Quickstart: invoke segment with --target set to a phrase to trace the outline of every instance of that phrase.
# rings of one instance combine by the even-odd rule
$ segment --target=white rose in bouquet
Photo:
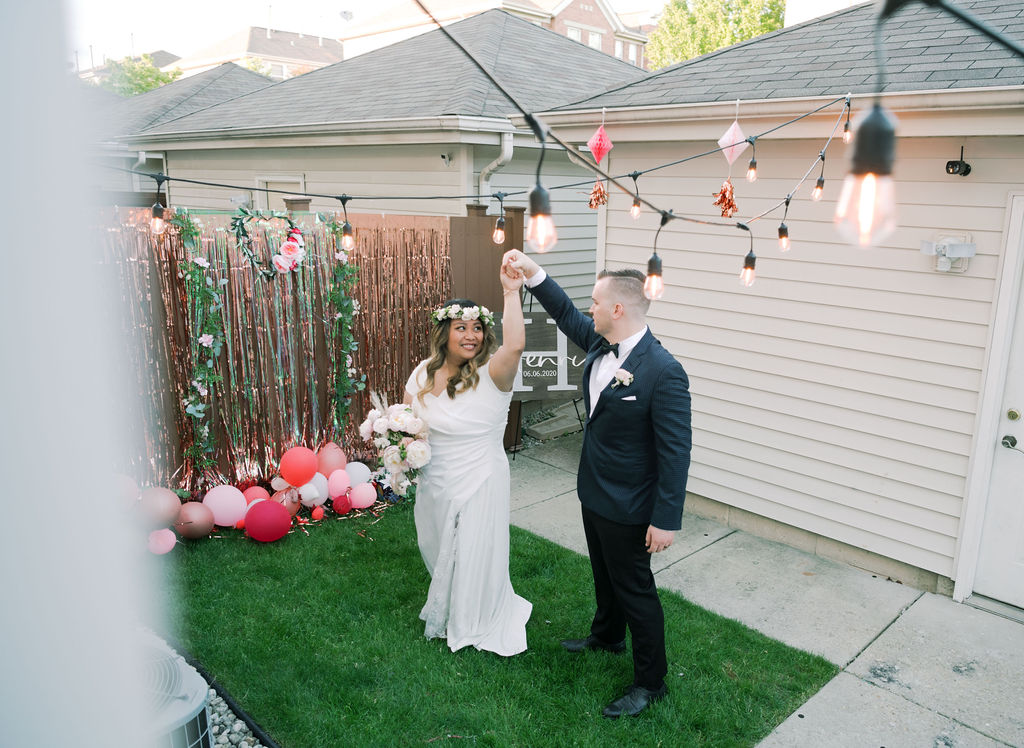
[[[415,469],[421,468],[427,464],[431,457],[431,452],[428,442],[421,440],[415,440],[406,446],[406,460],[410,468]]]
[[[378,434],[382,435],[386,435],[389,428],[389,419],[385,417],[380,417],[373,422],[373,431]]]
[[[425,422],[420,418],[412,415],[407,421],[406,425],[407,425],[406,433],[407,433],[413,436],[417,436],[423,432],[425,428]]]
[[[390,445],[381,454],[381,459],[386,470],[391,473],[395,473],[401,471],[404,466],[404,461],[399,447],[395,445]]]

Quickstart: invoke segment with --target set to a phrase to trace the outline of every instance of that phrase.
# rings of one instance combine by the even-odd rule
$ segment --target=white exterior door
[[[1021,278],[1018,274],[1017,302],[1005,383],[996,433],[990,435],[996,443],[989,490],[980,542],[977,571],[974,582],[974,592],[1024,609],[1024,295],[1020,289]]]

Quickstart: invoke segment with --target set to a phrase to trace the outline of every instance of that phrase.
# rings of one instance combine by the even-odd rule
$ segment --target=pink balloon
[[[353,487],[350,494],[351,506],[358,509],[371,507],[376,501],[377,497],[376,490],[372,483],[363,483]]]
[[[210,508],[213,513],[215,524],[224,527],[232,527],[246,515],[247,502],[243,493],[235,487],[230,485],[220,485],[209,490],[203,498],[203,504]]]
[[[330,476],[335,470],[342,469],[347,465],[347,457],[341,448],[333,442],[328,442],[317,452],[318,472],[326,476]]]
[[[328,479],[328,494],[332,500],[346,493],[351,485],[350,477],[342,467],[331,473]]]
[[[270,499],[270,493],[264,488],[260,486],[251,486],[244,491],[243,494],[248,504],[251,504],[254,500],[261,499]]]
[[[151,532],[148,539],[148,548],[153,554],[162,555],[168,553],[173,549],[177,542],[177,538],[174,531],[165,528]]]

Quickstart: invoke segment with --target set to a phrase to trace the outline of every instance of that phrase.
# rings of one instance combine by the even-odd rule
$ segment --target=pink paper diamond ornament
[[[596,163],[600,164],[603,157],[613,148],[613,144],[602,125],[595,132],[587,142],[587,144],[591,151]]]
[[[735,160],[742,154],[749,144],[737,120],[734,121],[727,131],[723,134],[717,142],[729,164],[732,165]]]

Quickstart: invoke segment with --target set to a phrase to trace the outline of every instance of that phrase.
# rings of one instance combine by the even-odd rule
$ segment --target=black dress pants
[[[590,634],[606,643],[615,643],[624,640],[627,625],[631,633],[635,684],[655,691],[663,685],[667,669],[663,613],[651,567],[651,556],[645,546],[648,525],[623,525],[601,517],[584,507],[582,513],[594,581],[597,607]]]

